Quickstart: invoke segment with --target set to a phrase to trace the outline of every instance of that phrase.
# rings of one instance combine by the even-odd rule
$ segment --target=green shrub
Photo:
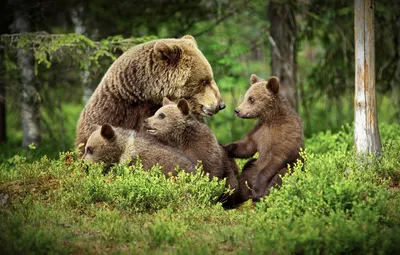
[[[157,166],[147,173],[143,171],[140,164],[135,166],[115,165],[107,174],[103,174],[103,164],[87,165],[77,158],[76,152],[60,153],[58,160],[45,157],[35,161],[21,155],[4,160],[0,168],[0,252],[5,254],[36,253],[89,253],[180,254],[387,254],[400,254],[400,249],[397,243],[400,238],[400,194],[399,190],[400,170],[400,142],[398,125],[380,124],[383,152],[378,158],[371,156],[362,160],[355,153],[352,146],[352,127],[346,126],[337,133],[320,133],[307,140],[303,163],[299,162],[283,179],[283,185],[279,188],[273,188],[270,195],[254,206],[249,202],[234,210],[224,210],[218,201],[219,197],[226,192],[223,181],[211,180],[199,170],[197,174],[187,174],[180,171],[177,177],[166,178]],[[241,168],[247,160],[238,160]]]
[[[142,170],[141,166],[129,167],[122,165],[115,165],[107,176],[102,174],[103,169],[102,165],[93,165],[88,168],[88,173],[75,172],[69,180],[61,184],[61,188],[56,192],[56,196],[69,206],[76,207],[102,202],[107,203],[120,209],[137,212],[150,212],[165,208],[172,204],[179,206],[180,203],[192,203],[202,207],[215,203],[216,199],[225,192],[224,182],[215,180],[210,181],[208,177],[203,175],[200,169],[197,174],[190,174],[180,171],[176,177],[166,178],[158,167],[154,167],[148,172]]]
[[[382,165],[387,169],[400,167],[399,161],[385,154],[378,158],[371,157],[366,160],[362,161],[352,151],[338,150],[323,154],[304,153],[305,160],[304,165],[300,163],[284,178],[281,189],[273,189],[270,196],[266,197],[262,202],[257,204],[257,209],[262,216],[257,220],[255,233],[256,253],[281,253],[329,254],[350,253],[354,254],[377,253],[387,254],[399,250],[395,242],[400,236],[399,217],[394,212],[399,209],[399,196],[397,191],[388,188],[389,179],[384,179],[377,169],[382,169]],[[330,137],[325,134],[314,140],[320,141],[326,138],[336,140],[338,136]]]

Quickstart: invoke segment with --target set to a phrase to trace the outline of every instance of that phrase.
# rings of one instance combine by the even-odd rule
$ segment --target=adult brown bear
[[[193,113],[201,116],[212,115],[225,107],[213,77],[212,69],[209,63],[197,46],[196,40],[192,36],[188,35],[178,39],[159,39],[135,46],[120,56],[110,67],[81,113],[77,128],[76,146],[79,146],[82,153],[84,152],[84,145],[93,131],[93,124],[101,125],[108,123],[115,127],[119,127],[140,131],[144,119],[153,115],[158,108],[162,106],[162,101],[165,96],[173,100],[184,98],[190,103]]]

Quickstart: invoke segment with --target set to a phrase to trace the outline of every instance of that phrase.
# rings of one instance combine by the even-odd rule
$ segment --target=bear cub
[[[180,99],[177,104],[171,101],[167,98],[164,98],[162,107],[151,117],[144,120],[144,126],[147,131],[147,133],[155,137],[160,141],[182,151],[187,157],[193,161],[201,161],[204,171],[212,177],[216,177],[220,179],[227,178],[227,184],[232,189],[237,189],[237,183],[238,167],[233,157],[229,158],[226,151],[218,142],[216,137],[206,124],[199,121],[195,116],[190,113],[190,107],[188,103],[185,99]]]
[[[166,176],[178,174],[174,168],[178,167],[186,172],[195,173],[195,162],[190,161],[187,157],[180,152],[156,141],[153,137],[148,136],[144,134],[140,134],[132,130],[113,127],[107,123],[99,127],[91,134],[86,144],[83,160],[89,162],[104,162],[107,169],[114,163],[125,163],[129,160],[131,165],[135,165],[137,157],[140,159],[144,170],[149,170],[154,165],[159,164],[163,172]]]
[[[257,201],[262,197],[269,194],[269,191],[272,186],[281,184],[281,176],[287,172],[287,165],[292,166],[299,158],[300,151],[304,146],[304,141],[302,127],[302,122],[297,113],[290,105],[288,101],[279,91],[280,85],[279,79],[273,76],[266,80],[260,78],[253,73],[251,76],[251,86],[246,93],[243,101],[235,110],[236,115],[241,118],[258,119],[256,126],[242,139],[224,146],[228,152],[229,156],[237,158],[249,158],[258,152],[258,158],[249,160],[245,165],[239,178],[239,189],[236,195],[236,203],[241,203],[251,198],[253,201]]]

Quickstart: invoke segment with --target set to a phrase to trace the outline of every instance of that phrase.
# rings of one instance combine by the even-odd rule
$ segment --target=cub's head
[[[243,101],[235,110],[236,116],[243,118],[262,118],[267,115],[271,114],[278,106],[278,96],[280,84],[279,80],[276,76],[271,76],[267,81],[258,77],[253,73],[250,80],[251,86],[246,93]]]
[[[154,51],[159,61],[162,61],[174,71],[168,76],[174,81],[173,88],[164,88],[164,96],[174,100],[182,98],[186,98],[192,108],[192,112],[202,116],[210,116],[225,108],[225,105],[222,100],[220,93],[213,76],[213,72],[211,66],[203,54],[199,49],[193,36],[187,35],[180,39],[171,41],[165,40],[161,40],[155,43],[154,47]]]
[[[171,101],[170,101],[166,96],[163,100],[163,106],[151,117],[144,120],[144,126],[148,134],[152,135],[163,141],[174,141],[179,138],[183,131],[190,116],[190,107],[186,99],[180,99],[177,104]]]
[[[97,129],[92,133],[87,142],[85,147],[85,151],[82,160],[89,162],[103,162],[107,165],[111,165],[113,163],[117,163],[122,153],[122,150],[118,143],[118,132],[109,124],[105,124],[101,126],[96,125]]]

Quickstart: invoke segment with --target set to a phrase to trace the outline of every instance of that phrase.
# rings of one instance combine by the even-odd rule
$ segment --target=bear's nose
[[[222,110],[226,108],[226,105],[222,102],[219,106],[219,110]]]
[[[234,110],[237,115],[240,111],[239,109],[238,109],[236,109]]]

